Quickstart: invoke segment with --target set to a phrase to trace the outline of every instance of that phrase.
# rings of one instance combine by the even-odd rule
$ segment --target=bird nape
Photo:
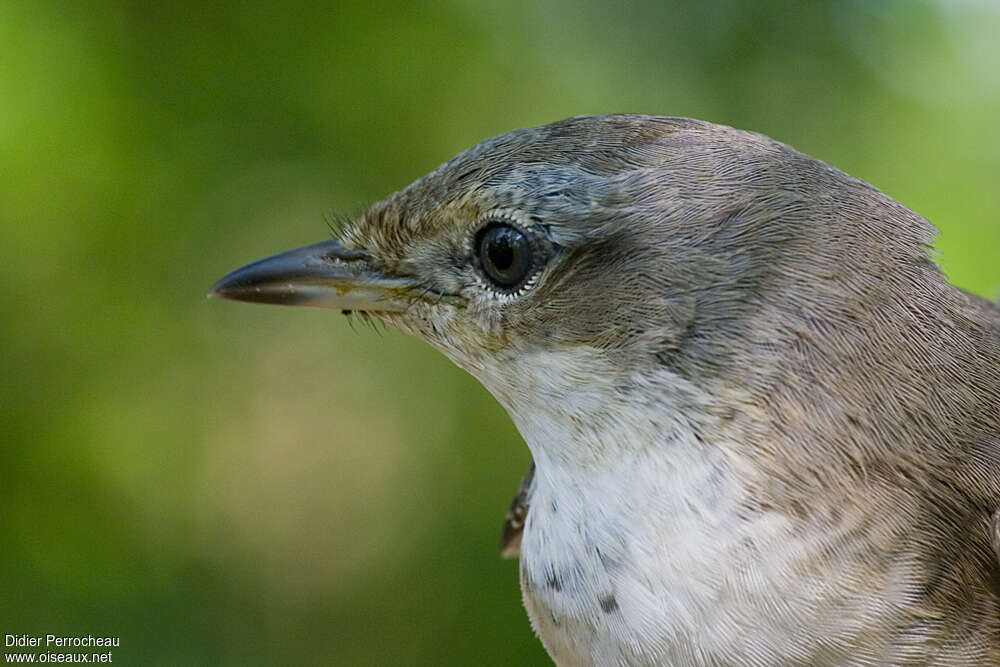
[[[690,119],[629,115],[578,117],[485,140],[377,204],[342,229],[341,238],[273,256],[229,273],[212,288],[211,297],[365,312],[424,339],[478,379],[509,412],[535,460],[508,514],[503,550],[520,555],[521,587],[531,623],[554,661],[572,665],[1000,664],[1000,308],[950,285],[929,254],[935,231],[925,219],[858,179],[761,135]]]

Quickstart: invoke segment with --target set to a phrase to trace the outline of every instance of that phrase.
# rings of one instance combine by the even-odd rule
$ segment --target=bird
[[[376,318],[422,339],[474,376],[509,413],[533,458],[504,522],[502,552],[520,557],[520,586],[532,627],[556,665],[1000,665],[1000,306],[951,285],[936,262],[932,223],[867,183],[761,134],[688,118],[613,114],[581,116],[488,138],[351,219],[336,237],[252,263],[222,277],[208,295],[248,302],[331,308]]]

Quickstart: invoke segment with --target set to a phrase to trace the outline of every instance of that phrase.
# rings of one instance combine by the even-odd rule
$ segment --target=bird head
[[[320,307],[367,313],[426,340],[480,380],[516,418],[526,411],[561,405],[563,421],[600,403],[612,392],[625,395],[651,373],[668,374],[668,386],[706,387],[711,383],[751,388],[817,318],[859,323],[860,304],[884,283],[876,274],[929,263],[930,224],[864,183],[762,135],[689,119],[628,115],[578,117],[485,140],[372,207],[345,227],[340,237],[264,259],[227,274],[209,295],[251,302]]]

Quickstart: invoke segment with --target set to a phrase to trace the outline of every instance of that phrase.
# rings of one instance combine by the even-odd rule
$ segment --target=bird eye
[[[503,223],[494,223],[484,228],[477,236],[476,249],[478,260],[484,274],[496,287],[506,292],[513,292],[527,279],[534,266],[532,244],[525,234],[519,228]]]

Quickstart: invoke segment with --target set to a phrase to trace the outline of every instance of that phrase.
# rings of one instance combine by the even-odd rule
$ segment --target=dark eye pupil
[[[515,288],[527,278],[532,266],[531,246],[526,236],[518,229],[508,225],[499,224],[486,228],[481,234],[478,249],[479,257],[484,273],[496,285],[506,289]]]
[[[498,271],[508,271],[514,263],[519,249],[516,244],[516,240],[513,236],[512,230],[501,229],[491,237],[486,249],[491,263]]]

